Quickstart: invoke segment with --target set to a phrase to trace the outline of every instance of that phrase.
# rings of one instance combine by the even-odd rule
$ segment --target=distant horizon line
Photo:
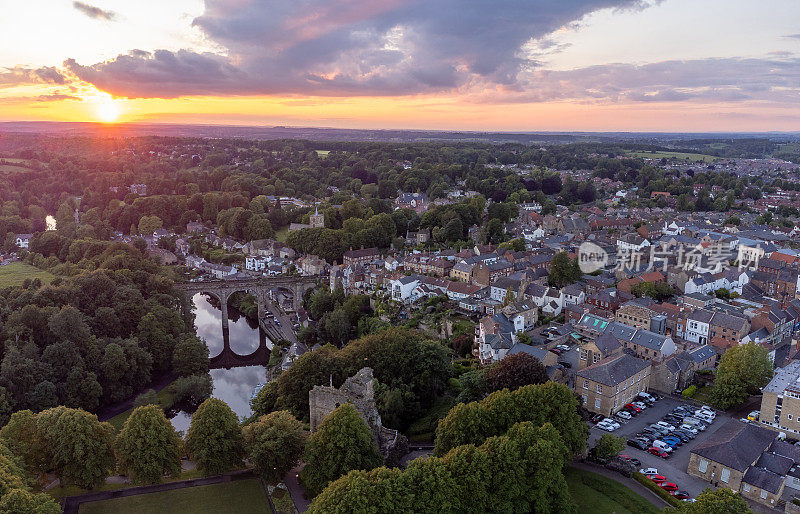
[[[413,132],[493,134],[512,134],[534,135],[538,134],[555,135],[590,134],[640,134],[665,135],[800,135],[800,130],[788,131],[690,131],[686,132],[661,130],[609,130],[605,131],[577,130],[512,130],[502,129],[496,130],[482,129],[448,129],[438,128],[434,129],[416,128],[362,128],[308,125],[264,124],[249,124],[173,122],[145,121],[136,121],[116,123],[108,123],[93,121],[24,120],[0,120],[0,129],[4,125],[76,125],[115,128],[133,126],[212,127],[258,129],[279,129],[361,131],[381,132],[400,131]]]

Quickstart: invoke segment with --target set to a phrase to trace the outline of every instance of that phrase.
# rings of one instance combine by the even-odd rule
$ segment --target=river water
[[[212,396],[224,400],[240,418],[251,416],[250,400],[254,387],[266,380],[266,368],[262,366],[245,366],[229,369],[218,369],[210,371],[214,386]],[[211,357],[218,355],[224,347],[224,343],[220,309],[206,295],[198,294],[192,298],[195,309],[195,323],[197,335],[207,343]],[[259,329],[258,324],[249,320],[229,305],[228,309],[229,327],[228,333],[231,349],[237,354],[246,355],[256,350],[261,340],[265,340],[268,347],[272,347],[271,341],[267,340],[265,334]],[[184,432],[188,429],[191,417],[188,413],[180,412],[172,418],[172,423],[175,428]]]

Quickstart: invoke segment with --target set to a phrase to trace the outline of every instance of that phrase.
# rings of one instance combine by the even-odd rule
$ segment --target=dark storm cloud
[[[89,17],[95,19],[109,21],[114,21],[116,18],[116,13],[112,11],[106,10],[78,1],[74,1],[72,5],[76,10]]]
[[[649,3],[642,0],[504,0],[489,2],[478,0],[403,1],[399,0],[248,0],[205,0],[205,13],[193,21],[209,39],[227,49],[227,57],[188,51],[126,54],[106,62],[84,67],[71,60],[65,64],[76,76],[116,95],[135,97],[171,97],[193,94],[269,94],[292,93],[328,95],[402,95],[449,90],[476,81],[513,86],[520,72],[537,64],[521,51],[526,42],[543,37],[601,8],[637,8]]]

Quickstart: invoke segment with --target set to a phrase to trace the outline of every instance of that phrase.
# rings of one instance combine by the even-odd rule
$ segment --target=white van
[[[673,450],[672,446],[671,446],[665,442],[660,440],[654,440],[652,444],[652,446],[660,449],[664,451],[669,453],[673,451]]]

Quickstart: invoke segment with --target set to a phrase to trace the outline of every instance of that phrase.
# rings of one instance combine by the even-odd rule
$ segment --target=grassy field
[[[277,231],[276,231],[274,235],[274,239],[277,241],[281,242],[285,242],[287,238],[288,234],[288,227],[285,228]]]
[[[233,482],[174,490],[81,504],[79,511],[82,514],[107,513],[111,512],[121,514],[129,513],[146,514],[160,514],[164,513],[179,514],[224,513],[228,514],[262,512],[269,512],[270,510],[266,492],[258,478]]]
[[[623,485],[613,480],[598,474],[576,468],[568,467],[564,473],[572,496],[578,507],[578,512],[589,512],[601,514],[612,513],[618,514],[655,513],[661,512],[652,503]]]
[[[4,266],[0,266],[0,289],[7,287],[18,286],[22,284],[26,279],[32,279],[39,278],[43,284],[48,284],[56,277],[50,273],[20,261],[16,261]]]
[[[174,396],[169,385],[157,393],[160,406],[164,409],[170,408],[174,402]],[[132,412],[133,409],[129,409],[108,420],[118,431],[121,430],[125,422]]]
[[[288,490],[283,488],[275,487],[271,494],[274,505],[279,514],[294,514],[297,512]]]
[[[696,161],[711,162],[719,158],[711,155],[680,152],[656,151],[628,151],[627,156],[651,159],[659,159],[664,158],[669,159],[674,158],[680,160],[695,162]]]
[[[407,432],[409,440],[415,442],[421,442],[433,441],[435,430],[439,420],[447,415],[450,409],[454,406],[455,402],[454,398],[447,396],[437,398],[429,411],[422,417],[412,423]]]

